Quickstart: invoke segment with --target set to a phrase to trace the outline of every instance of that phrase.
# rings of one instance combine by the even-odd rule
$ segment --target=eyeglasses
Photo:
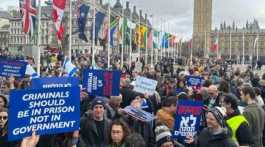
[[[2,119],[3,120],[7,120],[8,117],[6,116],[0,116],[0,121]]]

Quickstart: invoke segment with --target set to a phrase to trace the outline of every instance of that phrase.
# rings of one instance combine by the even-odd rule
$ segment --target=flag
[[[64,29],[63,24],[62,26],[62,21],[64,13],[65,6],[66,2],[66,0],[53,0],[52,7],[53,8],[52,13],[53,20],[55,24],[56,31],[57,31],[56,33],[57,39],[61,40],[63,39]]]
[[[169,39],[168,41],[169,35],[168,33],[164,33],[162,39],[162,48],[168,48],[169,46],[168,47],[169,43]]]
[[[138,25],[136,28],[135,32],[134,41],[134,42],[139,45],[136,45],[141,47],[139,48],[145,48],[146,43],[145,39],[147,38],[147,33],[146,35],[148,28],[146,26],[142,25]]]
[[[212,52],[214,52],[218,51],[219,45],[218,43],[219,39],[218,34],[216,34],[213,40],[215,42],[212,42],[211,49]]]
[[[188,48],[191,49],[192,47],[192,38],[188,43]]]
[[[159,38],[159,36],[160,32],[155,30],[153,32],[153,47],[157,49],[160,47]]]
[[[85,30],[87,19],[87,15],[89,11],[89,9],[90,7],[84,4],[82,4],[79,8],[79,16],[78,20],[79,34],[79,38],[87,42],[88,42],[87,38],[85,34]]]
[[[26,70],[25,74],[30,76],[33,80],[33,78],[38,78],[39,77],[35,70],[34,69],[29,63],[26,68]]]
[[[70,58],[66,58],[63,64],[63,68],[64,70],[68,75],[69,76],[71,77],[74,76],[74,75],[77,71],[78,70],[76,66],[72,64],[70,60],[68,59]]]
[[[100,29],[101,29],[105,16],[105,14],[101,12],[97,12],[95,16],[95,39],[94,37],[95,41],[97,41]],[[93,40],[93,27],[91,27],[91,32],[90,35],[91,33],[90,39]]]
[[[115,17],[117,18],[112,18],[110,28],[111,29],[110,32],[110,43],[111,47],[115,47],[113,46],[118,45],[119,30],[118,26],[119,27],[118,23],[119,24],[120,17]]]
[[[33,35],[34,31],[36,28],[36,19],[37,11],[36,4],[36,0],[20,0],[20,7],[23,19],[22,17],[22,19],[23,23],[22,21],[23,32],[27,34],[29,33],[31,37]]]
[[[152,49],[153,47],[153,31],[151,31],[153,30],[149,31],[148,36],[147,47],[148,49]]]

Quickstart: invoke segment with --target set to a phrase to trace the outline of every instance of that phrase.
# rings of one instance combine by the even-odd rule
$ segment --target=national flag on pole
[[[62,21],[64,13],[65,6],[66,4],[66,0],[53,0],[52,7],[53,8],[52,13],[53,20],[55,24],[55,26],[57,33],[56,32],[57,39],[61,40],[63,39],[64,29],[63,24],[62,26]]]
[[[33,79],[34,78],[38,78],[39,77],[37,73],[34,69],[29,63],[26,68],[26,70],[25,74],[28,75]]]
[[[188,48],[191,49],[192,49],[192,38],[188,43]]]
[[[169,40],[168,39],[170,34],[166,33],[163,34],[162,43],[162,48],[168,48],[169,46]]]
[[[213,40],[211,47],[211,51],[214,52],[218,51],[219,47],[219,43],[218,45],[219,39],[217,32]]]
[[[118,43],[118,37],[120,36],[119,33],[119,27],[118,29],[119,25],[118,26],[120,18],[121,17],[115,17],[117,18],[112,18],[110,26],[111,31],[110,29],[110,43],[111,47],[115,47],[113,46],[118,45],[119,41]]]
[[[97,41],[99,33],[99,32],[101,29],[105,16],[105,14],[101,12],[97,12],[95,16],[95,41]],[[90,35],[91,33],[90,39],[93,40],[93,27],[91,27],[91,32]]]
[[[79,8],[79,14],[80,12],[78,20],[79,34],[79,38],[87,42],[88,42],[87,38],[85,34],[85,30],[87,19],[87,17],[89,10],[90,7],[84,4],[82,4]]]
[[[147,47],[148,49],[152,49],[153,47],[153,30],[151,30],[148,32],[148,36]]]
[[[259,37],[258,36],[255,38],[254,45],[254,49],[255,51],[258,41]]]
[[[74,75],[77,71],[78,70],[76,66],[70,62],[72,61],[69,60],[69,58],[66,58],[64,61],[63,65],[63,69],[67,74],[69,77],[75,76]]]
[[[22,19],[23,23],[22,21],[23,32],[27,34],[31,34],[29,35],[32,36],[34,32],[34,31],[36,28],[36,21],[37,11],[36,4],[36,0],[20,0],[20,7],[23,19],[22,17]]]
[[[136,27],[134,41],[137,45],[138,43],[138,47],[140,44],[140,48],[145,48],[146,43],[145,39],[147,38],[147,34],[146,34],[148,30],[149,29],[145,26],[143,25],[139,25]]]

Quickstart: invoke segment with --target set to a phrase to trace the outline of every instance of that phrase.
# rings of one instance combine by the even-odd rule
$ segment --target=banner
[[[203,82],[203,78],[199,76],[186,76],[186,81],[188,86],[197,86],[195,87],[201,86]]]
[[[201,116],[201,112],[203,104],[202,102],[198,101],[180,100],[178,102],[176,118],[175,119],[175,123],[173,137],[178,139],[182,141],[184,141],[188,135],[193,136],[196,134],[199,128]]]
[[[41,88],[55,88],[70,87],[79,86],[79,79],[75,77],[45,77],[43,78],[38,78],[32,79],[32,88],[36,89]]]
[[[130,115],[132,117],[138,120],[140,120],[144,122],[149,122],[154,120],[155,119],[154,115],[143,110],[139,109],[136,108],[131,106],[128,106],[123,109],[122,110],[126,113]]]
[[[120,75],[121,77],[120,71],[111,71],[99,70],[85,69],[83,72],[83,87],[87,89],[87,91],[90,95],[105,96],[117,96],[119,95],[120,81]]]
[[[28,63],[24,61],[9,60],[1,59],[0,60],[0,76],[8,77],[12,76],[22,78],[26,75],[25,74],[26,68]]]
[[[80,119],[80,91],[79,87],[69,87],[65,88],[52,88],[42,89],[20,90],[15,90],[11,91],[10,98],[10,108],[13,108],[8,110],[8,141],[18,140],[28,136],[32,136],[32,130],[35,130],[37,135],[54,134],[68,132],[72,132],[79,129]]]
[[[136,79],[135,85],[133,90],[140,93],[144,94],[147,93],[149,95],[153,95],[155,91],[157,85],[157,81],[143,77],[138,76]]]

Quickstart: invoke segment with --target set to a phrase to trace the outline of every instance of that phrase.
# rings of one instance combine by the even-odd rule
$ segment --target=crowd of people
[[[168,59],[164,58],[153,67],[141,62],[141,69],[136,71],[137,65],[136,61],[129,66],[120,67],[120,62],[117,60],[113,60],[112,69],[120,70],[121,74],[120,85],[120,95],[106,97],[89,95],[85,89],[80,89],[80,129],[74,132],[39,136],[33,129],[32,135],[19,141],[8,141],[8,109],[13,109],[8,106],[9,100],[9,92],[13,89],[26,89],[30,87],[31,77],[26,77],[22,79],[11,77],[0,77],[0,83],[1,87],[0,96],[0,146],[7,147],[118,147],[194,147],[235,147],[239,146],[262,147],[265,143],[264,131],[265,119],[264,105],[265,93],[265,74],[261,77],[253,72],[250,67],[245,70],[233,68],[230,64],[222,60],[208,59],[195,59],[187,66],[177,66]],[[204,106],[201,115],[200,128],[196,135],[187,135],[185,141],[181,141],[173,137],[174,128],[177,108],[179,100],[202,101]],[[53,54],[46,54],[42,56],[41,65],[41,77],[58,77],[64,75],[62,71],[62,65],[64,58],[63,53]],[[155,93],[151,95],[138,93],[133,90],[135,80],[137,76],[141,76],[158,81]],[[72,59],[72,63],[78,67],[79,71],[76,75],[81,81],[83,69],[92,67],[91,56],[88,52],[73,54]],[[151,122],[144,122],[129,115],[122,110],[127,106],[132,106],[155,115],[155,120]],[[205,80],[200,87],[188,87],[185,77],[189,75],[200,76]],[[13,56],[7,51],[1,51],[1,58],[26,59],[30,64],[34,64],[33,58],[20,56]],[[97,68],[106,69],[106,60],[98,55],[96,58]]]

